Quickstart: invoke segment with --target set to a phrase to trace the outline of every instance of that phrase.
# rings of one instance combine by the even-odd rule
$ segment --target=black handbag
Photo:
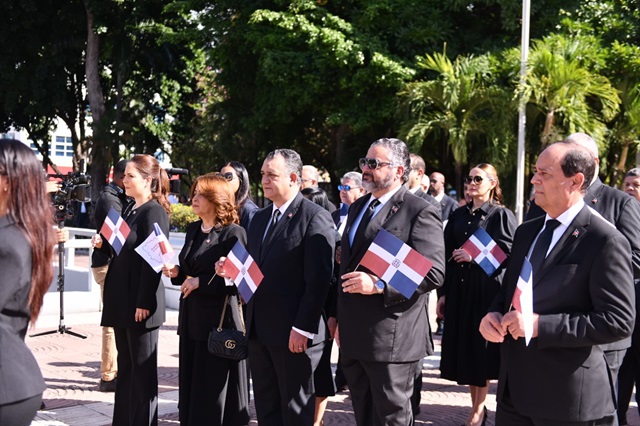
[[[234,295],[232,303],[229,303],[230,298],[227,294],[218,327],[213,329],[209,334],[208,341],[208,352],[219,357],[235,360],[242,360],[248,358],[248,345],[245,326],[242,316],[242,312]],[[225,318],[227,306],[231,305],[231,312],[235,328],[223,328],[223,323]],[[241,326],[241,330],[236,326],[239,322]]]

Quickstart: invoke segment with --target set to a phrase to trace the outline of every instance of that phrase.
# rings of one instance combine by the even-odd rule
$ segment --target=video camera
[[[180,180],[171,180],[173,175],[189,175],[189,170],[181,168],[164,168],[170,180],[169,182],[170,186],[170,193],[180,193]]]
[[[60,188],[57,192],[52,195],[52,202],[56,209],[56,216],[60,219],[73,214],[73,210],[70,204],[71,201],[84,202],[91,202],[91,197],[90,176],[77,172],[70,172],[67,174],[48,174],[49,178],[61,179]]]

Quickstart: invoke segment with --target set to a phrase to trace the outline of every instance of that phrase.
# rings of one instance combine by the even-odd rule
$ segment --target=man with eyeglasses
[[[349,207],[356,200],[365,194],[365,190],[362,186],[362,174],[357,172],[346,172],[341,179],[341,184],[336,188],[339,190],[341,203],[340,209],[333,212],[332,217],[340,235],[341,235],[344,228],[344,220],[346,219]]]
[[[320,174],[318,170],[315,166],[309,165],[303,165],[302,172],[300,182],[300,190],[308,188],[319,188]],[[332,214],[336,210],[336,206],[331,201],[329,204],[329,210]]]
[[[338,299],[338,337],[341,345],[342,365],[350,390],[357,424],[362,426],[407,425],[414,423],[411,400],[415,372],[430,346],[426,293],[442,285],[444,278],[444,246],[442,226],[437,208],[410,193],[404,185],[410,166],[407,145],[399,139],[384,138],[376,141],[370,146],[366,157],[359,160],[364,188],[370,193],[355,201],[350,208],[341,243],[342,249],[340,267],[341,281]],[[411,298],[407,299],[393,287],[359,264],[380,229],[384,229],[430,260],[434,264]]]

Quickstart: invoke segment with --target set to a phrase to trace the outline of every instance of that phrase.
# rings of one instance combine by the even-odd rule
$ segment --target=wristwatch
[[[385,286],[385,284],[382,280],[378,280],[375,284],[375,287],[378,294],[382,294],[384,290]]]

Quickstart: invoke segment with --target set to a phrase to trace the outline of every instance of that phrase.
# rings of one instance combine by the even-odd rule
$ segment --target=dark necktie
[[[276,209],[273,214],[269,227],[265,235],[264,240],[264,241],[268,241],[269,237],[271,236],[276,225],[278,221],[279,216],[281,215],[281,211],[278,209]]]
[[[363,236],[364,232],[372,217],[376,207],[381,203],[378,199],[373,199],[370,203],[366,209],[362,217],[353,239],[354,244],[358,240]]]
[[[530,260],[534,278],[536,272],[542,267],[551,243],[554,231],[561,223],[555,219],[551,219],[546,222],[544,230],[542,231],[537,240],[531,255]]]

